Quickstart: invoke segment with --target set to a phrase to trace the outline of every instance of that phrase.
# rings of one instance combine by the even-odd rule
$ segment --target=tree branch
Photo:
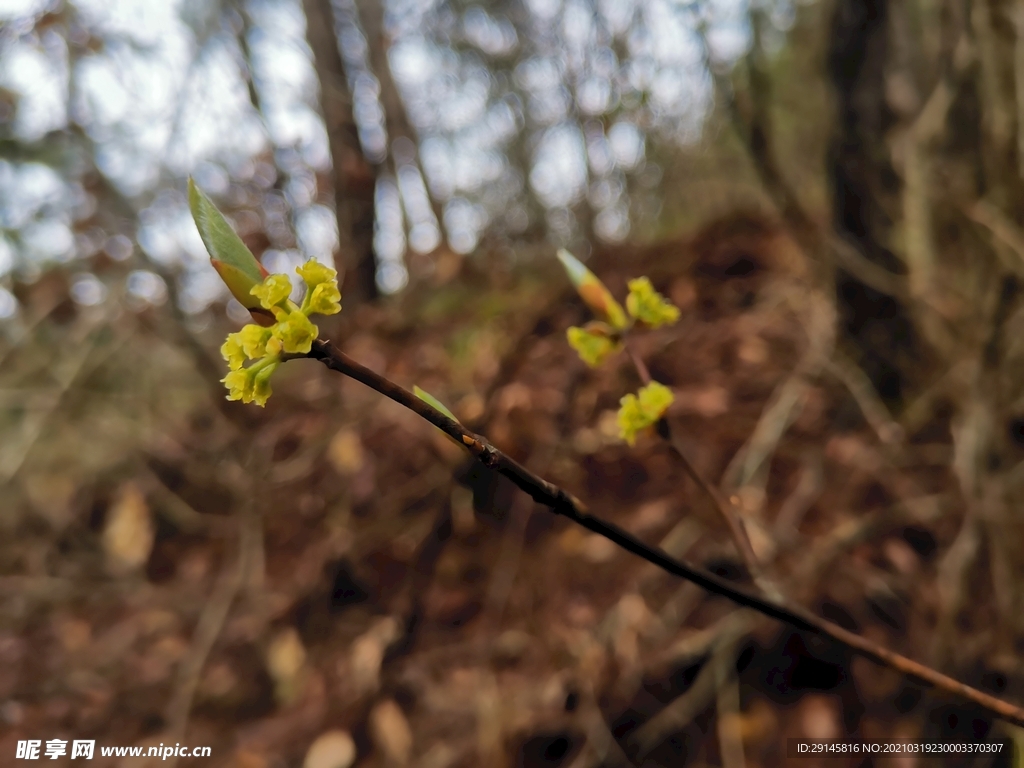
[[[720,577],[671,557],[660,549],[647,545],[619,527],[591,515],[583,504],[568,492],[536,475],[493,446],[483,437],[470,432],[399,385],[360,364],[326,341],[317,339],[307,357],[320,361],[328,368],[347,375],[413,411],[463,445],[486,466],[505,476],[539,503],[669,573],[689,581],[707,590],[800,630],[826,637],[879,664],[888,667],[950,695],[971,703],[999,718],[1024,727],[1024,709],[978,690],[819,617],[799,606],[784,605],[782,601],[753,594]]]

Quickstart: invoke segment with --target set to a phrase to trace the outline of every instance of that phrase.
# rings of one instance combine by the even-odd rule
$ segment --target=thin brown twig
[[[973,205],[965,206],[961,209],[968,218],[984,227],[992,233],[997,240],[1012,250],[1016,256],[1016,260],[1004,260],[1005,267],[1018,274],[1024,273],[1024,232],[997,207],[986,200],[978,200]]]
[[[241,585],[246,565],[243,555],[239,554],[238,558],[226,565],[216,586],[202,612],[188,652],[178,668],[175,692],[167,706],[165,717],[172,735],[182,739],[189,718],[195,693],[206,661],[219,635]]]
[[[194,700],[206,662],[218,639],[239,592],[249,585],[255,566],[262,566],[262,522],[255,507],[257,495],[251,488],[248,497],[241,502],[237,556],[223,567],[220,577],[201,613],[188,652],[178,667],[174,693],[166,706],[165,717],[171,737],[178,739],[184,738]],[[174,768],[178,760],[175,756],[169,766]]]
[[[738,644],[747,635],[756,618],[748,611],[737,611],[729,615],[716,626],[706,649],[712,656],[701,668],[694,682],[684,693],[677,697],[657,714],[637,729],[629,738],[643,759],[668,735],[685,727],[714,700],[720,685],[719,671],[724,667],[734,666]]]
[[[688,580],[709,591],[798,629],[827,637],[872,661],[973,704],[1001,719],[1024,727],[1024,709],[971,687],[935,670],[817,616],[803,607],[783,604],[780,600],[753,594],[720,577],[671,557],[659,549],[645,544],[624,530],[589,514],[583,504],[568,492],[536,475],[497,449],[484,438],[468,431],[458,422],[444,415],[396,383],[360,364],[324,340],[316,340],[307,357],[320,361],[327,367],[358,381],[414,412],[462,444],[486,466],[505,476],[539,503],[634,554],[672,574]]]
[[[725,649],[713,659],[716,675],[716,708],[718,739],[723,768],[745,768],[744,752],[741,723],[740,689],[736,666],[738,649],[734,645]]]
[[[900,444],[905,437],[903,429],[892,417],[888,409],[876,391],[870,379],[854,362],[837,350],[833,350],[831,359],[825,361],[825,370],[837,378],[847,389],[855,400],[865,419],[874,431],[883,445],[892,446]]]
[[[730,504],[701,474],[691,462],[673,436],[670,424],[666,418],[661,418],[656,426],[656,431],[671,447],[679,459],[685,472],[712,501],[720,515],[726,523],[739,553],[752,577],[757,581],[762,573],[755,553],[741,521]],[[645,386],[651,383],[652,379],[646,364],[627,342],[625,348],[641,380]]]

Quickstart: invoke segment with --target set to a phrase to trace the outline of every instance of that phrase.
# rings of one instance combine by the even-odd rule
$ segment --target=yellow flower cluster
[[[637,395],[628,394],[620,400],[621,407],[618,413],[618,422],[621,437],[631,446],[635,443],[636,435],[639,431],[654,424],[658,421],[675,399],[670,389],[655,381],[640,389]]]
[[[657,293],[646,276],[628,281],[629,292],[626,303],[628,312],[631,316],[651,327],[656,328],[662,325],[675,323],[679,319],[680,313],[679,309],[666,300],[661,294]]]
[[[259,299],[261,307],[272,313],[276,322],[268,328],[249,323],[241,331],[230,334],[221,348],[221,352],[231,371],[222,380],[229,392],[227,399],[264,406],[272,392],[269,381],[270,377],[282,361],[282,354],[307,354],[318,335],[318,329],[309,319],[310,314],[335,314],[341,310],[339,289],[336,278],[336,271],[311,259],[295,270],[308,287],[301,307],[289,300],[292,288],[289,276],[282,274],[269,275],[262,283],[251,288],[251,294]],[[256,361],[253,365],[242,367],[247,359]]]
[[[652,328],[677,322],[680,316],[680,310],[655,290],[649,278],[641,277],[629,281],[625,312],[601,281],[569,252],[563,249],[558,252],[558,256],[577,291],[589,307],[606,322],[592,322],[582,327],[570,327],[567,331],[568,342],[588,366],[597,367],[612,354],[622,348],[624,338],[638,321]],[[634,394],[629,394],[622,398],[617,418],[621,437],[632,446],[639,431],[657,423],[674,399],[672,392],[659,382],[653,381]]]

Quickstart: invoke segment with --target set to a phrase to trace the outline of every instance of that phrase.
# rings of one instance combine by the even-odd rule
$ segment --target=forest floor
[[[1008,739],[989,719],[830,644],[762,619],[665,574],[549,512],[472,462],[443,433],[370,390],[308,361],[291,362],[275,376],[275,392],[266,410],[215,400],[188,353],[169,354],[153,337],[174,345],[165,323],[151,318],[132,359],[84,370],[39,429],[32,451],[8,477],[0,557],[0,765],[12,764],[19,739],[95,739],[98,746],[172,744],[211,746],[211,758],[182,758],[181,765],[340,768],[351,749],[359,766],[777,766],[786,762],[787,738]],[[836,344],[830,298],[816,294],[789,241],[758,222],[735,217],[690,241],[597,254],[591,266],[621,298],[628,278],[645,274],[682,309],[681,322],[637,337],[635,350],[677,398],[668,415],[680,445],[700,472],[734,497],[762,566],[787,597],[848,628],[996,694],[1013,695],[1020,662],[985,629],[994,598],[987,584],[968,585],[962,621],[951,627],[939,621],[937,562],[957,535],[964,509],[952,474],[949,422],[940,409],[898,425]],[[589,318],[552,259],[552,268],[528,279],[467,264],[435,278],[437,285],[326,327],[351,356],[409,388],[417,384],[450,406],[458,418],[530,469],[578,495],[594,514],[721,576],[750,582],[724,522],[663,440],[645,433],[632,448],[617,438],[618,400],[641,383],[624,354],[592,371],[568,347],[564,330]],[[39,344],[85,321],[50,317],[32,337]],[[149,393],[117,411],[143,369]],[[94,764],[140,766],[172,761],[101,757]],[[217,328],[199,334],[213,351]]]

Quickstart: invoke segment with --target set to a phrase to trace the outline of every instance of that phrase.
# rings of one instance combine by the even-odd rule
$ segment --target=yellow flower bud
[[[292,289],[291,283],[287,275],[279,274],[271,274],[261,284],[251,288],[251,294],[259,298],[261,306],[265,309],[271,310],[282,305],[287,301]]]
[[[331,315],[341,311],[341,295],[336,283],[330,282],[324,282],[308,289],[311,293],[308,302],[306,302],[308,313],[313,314]]]
[[[312,289],[324,283],[336,282],[337,272],[333,269],[320,263],[314,259],[310,259],[303,265],[296,268],[296,271],[310,289]]]
[[[252,400],[253,376],[249,369],[234,370],[227,374],[225,378],[220,381],[225,384],[229,392],[227,399],[232,401],[241,400],[246,403]]]
[[[271,339],[272,333],[271,329],[253,324],[248,324],[237,334],[241,341],[242,347],[247,357],[252,360],[264,357],[267,353],[267,342]]]
[[[220,350],[223,357],[229,366],[230,370],[235,371],[242,367],[245,357],[243,342],[241,333],[230,333]]]
[[[631,446],[635,443],[636,435],[639,431],[657,422],[675,399],[670,389],[658,382],[653,382],[640,389],[637,395],[628,394],[620,400],[621,407],[618,413],[618,422],[621,437]]]
[[[252,401],[261,407],[264,407],[272,392],[270,384],[270,377],[280,364],[279,362],[273,362],[261,370],[255,375],[252,394]]]
[[[278,321],[271,329],[273,338],[279,340],[282,350],[287,353],[296,354],[305,354],[310,351],[312,342],[318,336],[318,329],[302,311],[292,310],[278,315]],[[268,342],[268,351],[270,346]]]
[[[591,367],[597,367],[611,354],[617,351],[621,346],[618,340],[612,334],[612,329],[602,323],[588,323],[585,328],[573,327],[567,328],[567,338],[571,347],[576,350],[583,361]]]
[[[656,328],[662,325],[675,323],[679,318],[680,314],[679,310],[660,294],[655,291],[648,277],[641,277],[628,282],[630,294],[627,296],[626,305],[630,315],[651,327]]]

